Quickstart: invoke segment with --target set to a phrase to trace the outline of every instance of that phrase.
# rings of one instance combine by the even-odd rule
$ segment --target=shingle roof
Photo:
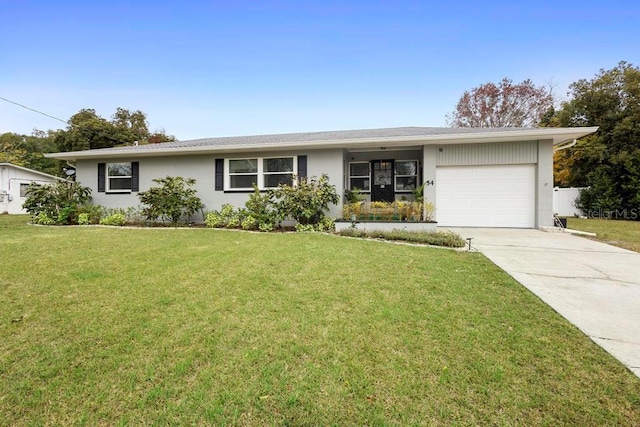
[[[106,150],[112,151],[127,150],[145,151],[150,150],[173,148],[202,147],[257,145],[267,145],[283,143],[298,143],[364,139],[421,136],[450,135],[522,130],[526,128],[460,128],[438,127],[400,127],[393,128],[313,132],[279,134],[207,138],[142,145],[134,147],[130,146],[93,150],[94,152]]]
[[[438,127],[401,127],[389,128],[296,133],[208,138],[133,146],[128,146],[72,152],[44,154],[47,157],[71,160],[83,158],[98,158],[136,156],[157,156],[186,154],[256,150],[272,150],[298,148],[353,147],[397,146],[401,144],[444,143],[486,142],[501,140],[515,140],[547,138],[553,139],[554,144],[580,137],[595,132],[598,128],[460,128]]]

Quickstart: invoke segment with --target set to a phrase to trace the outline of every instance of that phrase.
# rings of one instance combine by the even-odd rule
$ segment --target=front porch
[[[424,201],[417,190],[416,197],[418,201],[402,201],[384,202],[378,201],[374,202],[360,201],[344,204],[342,219],[336,222],[336,232],[347,228],[363,230],[370,230],[389,231],[394,230],[417,231],[432,231],[436,229],[436,222],[432,220],[433,210],[433,204]]]
[[[345,173],[345,192],[341,220],[336,222],[336,231],[348,228],[352,229],[389,231],[394,230],[419,231],[434,231],[437,225],[433,219],[434,211],[434,201],[427,198],[430,191],[425,191],[433,182],[424,180],[426,175],[424,170],[425,146],[415,146],[399,147],[392,150],[382,147],[345,151],[344,157]]]
[[[345,150],[344,161],[345,169],[345,204],[357,201],[372,202],[386,202],[403,201],[412,202],[417,200],[415,192],[420,189],[425,175],[423,170],[424,146],[415,146],[413,147],[401,147],[391,150],[384,147],[356,150]],[[358,200],[348,197],[353,193],[357,194]]]

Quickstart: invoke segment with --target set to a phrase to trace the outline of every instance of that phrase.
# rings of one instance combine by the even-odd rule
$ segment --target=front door
[[[393,160],[374,160],[372,162],[373,184],[371,190],[371,201],[381,201],[392,202],[394,199],[394,189],[393,182],[394,178],[393,173],[394,167]]]

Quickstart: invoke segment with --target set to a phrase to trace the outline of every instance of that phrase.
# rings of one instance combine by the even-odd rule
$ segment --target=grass
[[[640,252],[640,221],[619,220],[597,219],[581,219],[571,217],[567,219],[567,227],[571,229],[596,233],[595,239],[610,244],[637,252]]]
[[[640,425],[640,380],[547,306],[479,254],[400,245],[308,233],[259,234],[207,229],[129,229],[86,227],[37,227],[25,225],[26,217],[0,216],[0,256],[2,260],[0,291],[0,425],[463,425]]]

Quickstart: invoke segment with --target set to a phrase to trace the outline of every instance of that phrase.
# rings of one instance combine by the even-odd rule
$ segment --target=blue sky
[[[151,130],[162,129],[180,139],[221,136],[406,126],[443,126],[463,91],[507,77],[518,82],[530,77],[537,85],[552,83],[559,98],[565,98],[569,84],[581,78],[591,79],[601,68],[610,69],[623,60],[640,66],[640,7],[636,1],[452,1],[156,1],[52,1],[0,0],[0,96],[66,120],[82,108],[92,108],[108,119],[120,107],[146,112]],[[0,132],[30,133],[35,128],[43,130],[61,128],[64,124],[0,100]]]

